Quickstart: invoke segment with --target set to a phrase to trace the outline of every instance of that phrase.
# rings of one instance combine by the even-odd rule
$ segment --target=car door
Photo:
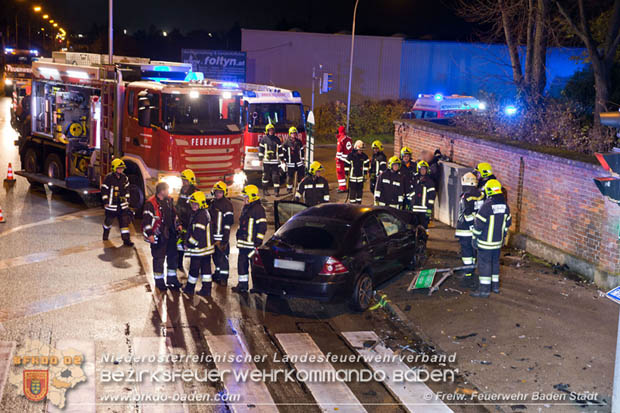
[[[309,206],[303,203],[295,201],[279,201],[275,200],[274,203],[274,217],[275,231],[283,225],[295,215],[300,212],[304,210],[309,208]]]
[[[376,215],[372,214],[365,219],[361,226],[360,242],[362,248],[369,258],[369,266],[374,285],[381,282],[386,277],[388,269],[386,265],[387,247],[388,239],[382,225],[378,220]]]
[[[376,214],[383,227],[388,237],[386,259],[386,266],[389,273],[388,277],[396,275],[406,267],[410,261],[410,251],[413,251],[412,239],[411,234],[406,223],[401,219],[387,211],[383,211]]]

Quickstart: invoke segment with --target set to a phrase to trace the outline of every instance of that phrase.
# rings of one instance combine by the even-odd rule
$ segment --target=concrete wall
[[[315,105],[335,100],[346,100],[348,87],[351,35],[342,35],[296,32],[286,32],[242,29],[242,50],[247,53],[247,81],[252,83],[271,84],[300,91],[305,105],[310,105],[312,86],[312,68],[323,64],[323,70],[334,75],[333,90],[325,95],[319,95],[317,86],[315,98]],[[368,99],[394,99],[399,97],[402,38],[396,37],[356,36],[352,90],[352,101],[357,102]]]
[[[473,167],[479,162],[490,162],[497,177],[508,190],[508,200],[513,216],[512,231],[518,234],[513,239],[517,246],[554,263],[559,262],[595,281],[600,287],[611,287],[620,285],[620,207],[603,197],[594,184],[593,178],[608,175],[600,166],[523,149],[506,144],[472,137],[422,121],[395,121],[395,153],[404,145],[411,147],[415,157],[422,149],[433,150],[439,148],[446,154],[450,154],[456,163]]]

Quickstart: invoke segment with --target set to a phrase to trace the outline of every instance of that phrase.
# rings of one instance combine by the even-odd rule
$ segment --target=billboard
[[[246,78],[246,53],[237,51],[195,49],[182,49],[182,61],[185,63],[191,63],[193,72],[202,72],[206,78],[238,82],[245,82]]]

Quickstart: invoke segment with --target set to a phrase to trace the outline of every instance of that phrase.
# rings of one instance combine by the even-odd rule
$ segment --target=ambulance
[[[456,94],[444,96],[443,94],[438,93],[436,94],[420,94],[414,104],[411,110],[403,117],[414,119],[423,119],[428,120],[441,119],[445,119],[466,113],[472,113],[484,110],[486,109],[486,104],[471,96],[459,95]]]

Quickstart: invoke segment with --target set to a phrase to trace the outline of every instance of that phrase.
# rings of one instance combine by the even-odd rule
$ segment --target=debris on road
[[[492,363],[493,362],[482,360],[471,360],[471,363],[485,365],[491,365]]]
[[[453,337],[457,340],[461,340],[466,339],[472,337],[474,337],[478,335],[478,333],[471,333],[467,335],[457,336]]]

